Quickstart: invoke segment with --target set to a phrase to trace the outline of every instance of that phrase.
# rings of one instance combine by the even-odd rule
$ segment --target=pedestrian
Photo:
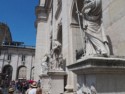
[[[28,94],[36,94],[37,88],[37,84],[38,83],[34,82],[31,84],[31,88],[33,89],[30,89]]]
[[[14,94],[14,89],[13,88],[9,88],[8,94],[9,93],[10,94]]]
[[[42,89],[39,87],[38,86],[36,93],[37,94],[42,94]]]
[[[0,88],[0,94],[3,94],[1,85]]]
[[[42,81],[38,80],[37,85],[39,87],[41,87],[41,82]]]
[[[25,94],[29,94],[29,92],[32,88],[30,84],[29,87],[26,92]]]

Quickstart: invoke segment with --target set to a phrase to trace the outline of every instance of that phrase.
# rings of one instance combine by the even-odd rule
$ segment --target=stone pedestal
[[[63,94],[64,92],[64,77],[66,74],[66,72],[62,71],[49,71],[48,74],[51,78],[51,82],[50,85],[51,83],[50,90],[50,94]]]
[[[41,82],[42,94],[49,94],[50,90],[50,81],[51,81],[49,76],[46,74],[42,74],[39,76],[41,80]]]
[[[63,94],[78,94],[76,93],[72,93],[66,92]]]
[[[83,92],[84,92],[92,94],[125,94],[125,60],[124,58],[110,57],[104,58],[106,57],[85,57],[77,61],[77,63],[67,66],[69,67],[67,68],[77,74],[77,94],[83,94]]]

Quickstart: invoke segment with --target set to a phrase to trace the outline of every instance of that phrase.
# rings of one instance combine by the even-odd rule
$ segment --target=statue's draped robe
[[[83,18],[84,23],[83,24],[88,27],[87,28],[85,31],[86,33],[86,55],[98,55],[96,54],[108,55],[109,53],[108,44],[107,46],[108,42],[106,36],[104,32],[104,30],[102,24],[101,17],[102,15],[101,0],[89,0],[89,2],[85,3],[84,6],[85,9],[83,15],[84,13],[84,20]],[[86,1],[88,0],[84,0]]]

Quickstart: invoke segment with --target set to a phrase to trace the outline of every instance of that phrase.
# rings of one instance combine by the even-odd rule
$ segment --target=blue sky
[[[34,25],[35,19],[36,21],[35,10],[35,6],[39,5],[38,4],[38,0],[0,0],[0,22],[4,22],[5,23],[9,26],[12,36],[13,41],[17,41],[24,42],[26,46],[27,45],[31,45],[35,46],[36,38],[36,29]]]

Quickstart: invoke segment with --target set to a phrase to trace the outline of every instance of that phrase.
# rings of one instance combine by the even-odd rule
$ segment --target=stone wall
[[[30,48],[29,49],[25,48],[26,49],[22,48],[24,49],[20,48],[17,47],[13,48],[9,46],[8,45],[6,50],[6,47],[2,49],[1,48],[0,63],[1,70],[0,70],[2,74],[2,68],[3,68],[8,65],[12,66],[12,80],[16,80],[17,78],[18,71],[17,71],[19,67],[24,66],[25,66],[27,70],[26,71],[26,79],[29,80],[31,76],[31,70],[34,66],[34,61],[35,57],[34,59],[35,55],[35,50]],[[25,60],[23,63],[22,60],[22,55],[25,55]],[[8,58],[8,54],[11,54],[11,60],[6,59]]]
[[[111,44],[110,46],[111,50],[111,54],[113,55],[120,56],[125,56],[125,52],[124,48],[125,46],[124,42],[125,44],[125,39],[124,35],[125,27],[124,25],[125,21],[125,10],[124,8],[125,4],[125,0],[102,0],[103,12],[103,20],[106,33],[108,35],[109,39],[109,44]]]
[[[36,69],[35,74],[35,79],[39,79],[38,75],[42,72],[40,72],[41,64],[41,60],[45,53],[50,51],[49,47],[50,47],[50,40],[49,34],[50,36],[52,32],[52,39],[56,39],[58,35],[58,26],[61,22],[62,26],[62,36],[59,37],[62,37],[62,52],[64,61],[66,64],[66,66],[73,64],[76,63],[76,50],[78,50],[82,48],[81,37],[78,20],[78,17],[76,13],[76,6],[74,0],[62,0],[62,10],[61,10],[58,18],[55,18],[55,16],[57,12],[58,5],[57,1],[59,0],[53,0],[53,4],[52,2],[53,7],[50,8],[50,12],[48,15],[48,19],[45,21],[42,20],[37,23],[37,28],[36,55],[35,60],[36,64],[35,65]],[[120,56],[124,56],[125,54],[124,46],[125,46],[124,42],[125,42],[124,32],[125,28],[124,24],[125,20],[125,10],[124,8],[125,4],[125,0],[102,0],[103,13],[102,18],[103,23],[106,34],[109,41],[110,49],[111,51],[111,55]],[[70,71],[66,67],[67,77],[67,88],[71,88],[74,89],[75,87],[75,75]],[[78,1],[78,5],[79,11],[81,11],[81,7],[83,3],[83,0],[76,0]],[[39,17],[44,18],[42,14],[39,15],[41,16]],[[40,0],[43,1],[45,0]]]
[[[80,89],[82,88],[87,88],[85,89],[90,88],[93,86],[94,86],[95,90],[96,88],[97,94],[124,94],[125,92],[124,93],[125,85],[122,83],[124,83],[125,75],[123,74],[124,75],[120,74],[116,75],[117,74],[91,74],[87,75],[78,75],[78,92],[76,93],[81,94],[80,92],[84,89]]]

